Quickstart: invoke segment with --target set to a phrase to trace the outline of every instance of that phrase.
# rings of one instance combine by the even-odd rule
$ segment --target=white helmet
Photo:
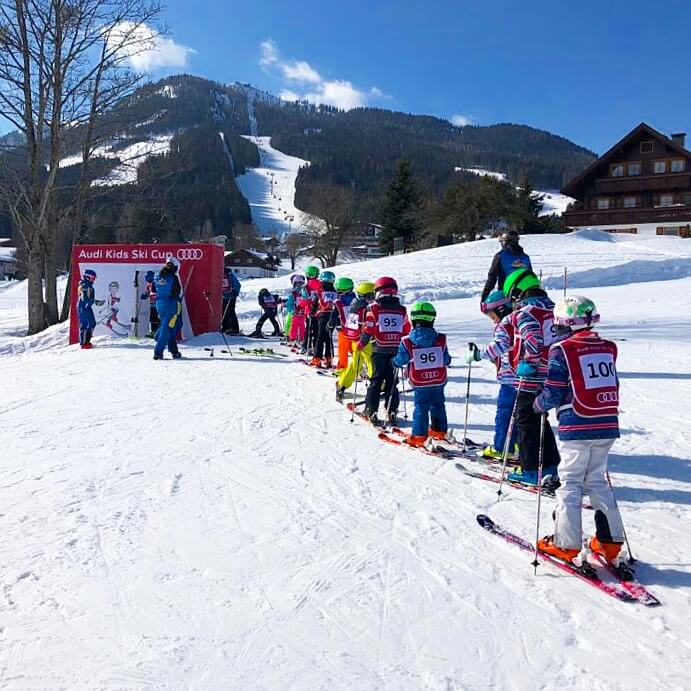
[[[578,330],[587,328],[600,321],[600,316],[593,301],[586,297],[577,295],[564,296],[555,306],[554,311],[554,323],[560,326],[569,327],[573,330]]]
[[[305,276],[301,274],[293,274],[290,278],[292,286],[295,288],[298,285],[304,285],[305,283]]]

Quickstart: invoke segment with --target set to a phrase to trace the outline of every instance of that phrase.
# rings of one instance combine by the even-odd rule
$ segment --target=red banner
[[[94,312],[97,323],[94,336],[105,334],[121,337],[142,337],[148,333],[150,326],[149,314],[151,306],[147,292],[146,273],[158,271],[166,261],[171,260],[178,266],[178,274],[183,290],[183,339],[208,332],[219,331],[222,301],[221,292],[224,251],[220,245],[196,243],[190,244],[115,245],[79,245],[73,247],[72,260],[70,344],[79,342],[79,324],[77,311],[78,285],[85,270],[92,269],[98,275],[94,284],[96,301]]]

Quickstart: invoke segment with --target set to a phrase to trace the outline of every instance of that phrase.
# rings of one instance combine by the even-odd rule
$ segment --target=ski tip
[[[482,527],[486,529],[492,529],[496,528],[496,524],[492,520],[490,517],[484,514],[478,514],[476,517],[478,524]]]

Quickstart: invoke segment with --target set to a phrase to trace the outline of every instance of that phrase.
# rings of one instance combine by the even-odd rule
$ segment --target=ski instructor
[[[154,276],[154,282],[157,296],[156,307],[160,321],[160,326],[157,332],[153,360],[164,360],[163,353],[166,346],[173,358],[178,359],[182,357],[177,346],[177,333],[182,310],[181,297],[182,289],[177,275],[178,267],[171,257]]]
[[[514,229],[502,234],[499,238],[502,248],[494,257],[488,275],[486,283],[481,295],[481,311],[485,312],[483,307],[489,294],[496,288],[502,290],[506,277],[515,270],[524,268],[532,271],[531,260],[519,243],[520,236]]]

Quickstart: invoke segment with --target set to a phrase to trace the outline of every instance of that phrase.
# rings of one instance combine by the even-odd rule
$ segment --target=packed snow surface
[[[333,400],[333,382],[290,358],[264,359],[240,354],[238,346],[255,347],[258,342],[232,338],[233,357],[221,354],[221,337],[210,334],[182,344],[183,361],[153,362],[151,344],[98,338],[93,352],[66,346],[67,330],[59,325],[41,337],[23,338],[22,283],[0,289],[0,415],[0,482],[2,606],[0,610],[0,677],[5,688],[404,689],[685,689],[691,667],[691,432],[689,428],[691,393],[691,242],[675,238],[625,239],[592,232],[524,238],[524,244],[555,298],[561,293],[565,265],[569,282],[594,299],[602,314],[601,334],[618,341],[623,437],[614,446],[610,469],[641,581],[664,602],[656,609],[617,602],[576,579],[543,565],[534,576],[530,557],[479,529],[474,517],[481,511],[531,541],[535,533],[536,501],[532,495],[509,488],[498,502],[494,485],[463,476],[450,463],[384,444]],[[468,370],[461,357],[468,341],[485,342],[492,336],[490,322],[478,311],[479,291],[498,243],[489,240],[336,268],[359,279],[396,275],[407,303],[424,296],[434,301],[454,359],[446,392],[450,424],[461,432]],[[479,440],[491,439],[497,385],[492,367],[484,362],[472,368],[468,433]],[[287,290],[287,279],[246,281],[238,309],[245,332],[254,326],[257,289]],[[550,533],[553,499],[543,498],[540,531]],[[592,531],[592,513],[583,524]]]

